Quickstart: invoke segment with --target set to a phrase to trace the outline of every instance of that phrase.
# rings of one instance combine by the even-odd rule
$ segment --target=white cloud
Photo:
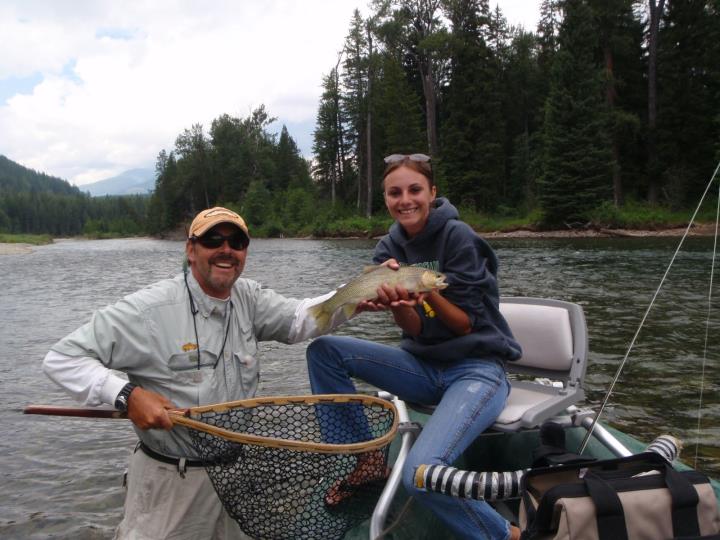
[[[194,123],[208,124],[222,113],[244,116],[262,103],[281,122],[309,127],[314,120],[323,74],[334,66],[354,8],[365,4],[356,0],[276,0],[260,1],[216,0],[204,2],[173,0],[146,2],[138,0],[19,0],[0,3],[0,82],[41,74],[43,79],[28,93],[18,93],[0,105],[0,153],[29,167],[79,183],[95,181],[138,166],[152,166],[159,150],[172,148],[176,136]],[[526,1],[501,0],[501,7],[522,4],[527,12]],[[308,140],[307,134],[290,133],[298,140]],[[508,10],[509,22],[517,22]]]

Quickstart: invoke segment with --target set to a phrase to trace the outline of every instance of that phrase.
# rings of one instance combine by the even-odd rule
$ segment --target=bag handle
[[[674,537],[695,537],[700,536],[697,508],[699,501],[698,493],[691,482],[672,467],[670,463],[662,458],[662,462],[658,462],[656,467],[662,475],[671,497],[672,505],[671,514]],[[589,496],[593,499],[596,509],[600,538],[606,538],[601,528],[608,527],[608,533],[614,535],[607,538],[627,538],[624,517],[621,524],[617,518],[618,510],[616,504],[619,505],[619,513],[622,513],[622,506],[616,492],[606,481],[589,469],[584,478]],[[618,531],[622,524],[622,534]]]
[[[672,501],[672,517],[673,533],[675,537],[687,537],[700,536],[697,508],[699,501],[698,493],[690,481],[673,468],[671,464],[666,462],[664,468],[664,477],[666,485],[670,493]]]
[[[584,477],[584,482],[589,495],[595,505],[596,517],[599,538],[603,539],[610,538],[617,540],[628,540],[628,536],[622,504],[618,495],[614,488],[610,486],[607,482],[588,469]]]

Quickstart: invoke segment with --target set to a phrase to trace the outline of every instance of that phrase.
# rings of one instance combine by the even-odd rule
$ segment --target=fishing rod
[[[605,409],[616,384],[627,362],[629,355],[633,348],[637,339],[666,279],[673,264],[690,230],[710,188],[712,185],[720,169],[720,161],[714,171],[705,189],[682,237],[649,304],[614,377],[607,392],[604,397],[600,407],[579,447],[578,454],[582,454],[586,447],[598,421]],[[717,240],[718,221],[716,217],[716,232],[715,237]],[[715,256],[715,250],[713,253],[713,261]]]
[[[47,405],[29,405],[23,411],[24,414],[60,416],[86,418],[115,419],[128,419],[127,414],[116,409],[103,408],[99,407],[89,407],[85,408],[77,407],[67,407]]]

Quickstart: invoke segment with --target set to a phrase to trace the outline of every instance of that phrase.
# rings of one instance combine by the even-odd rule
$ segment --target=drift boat
[[[578,304],[551,299],[529,298],[502,298],[500,307],[523,351],[522,359],[508,363],[511,391],[505,408],[494,425],[474,442],[454,467],[469,471],[524,471],[530,468],[534,459],[534,451],[541,445],[540,428],[547,421],[563,427],[567,451],[600,460],[630,456],[645,451],[648,446],[631,436],[596,422],[596,412],[582,405],[585,398],[584,384],[588,358],[588,334],[583,310]],[[441,522],[407,497],[401,485],[401,469],[407,455],[424,422],[432,412],[432,408],[416,404],[407,404],[392,395],[380,393],[381,397],[392,400],[397,408],[400,422],[397,436],[390,451],[393,468],[369,522],[349,532],[345,539],[385,538],[440,539],[449,536]],[[506,495],[489,501],[510,522],[519,523],[520,489],[506,486]],[[720,501],[720,482],[710,479],[717,501]],[[673,461],[674,468],[681,471],[690,469],[681,462]]]

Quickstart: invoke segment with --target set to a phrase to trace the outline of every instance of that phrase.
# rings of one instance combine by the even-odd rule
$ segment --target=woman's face
[[[431,205],[436,197],[436,189],[434,185],[431,189],[429,180],[421,173],[403,165],[394,170],[384,178],[384,196],[386,205],[390,214],[403,228],[409,237],[415,236],[424,228],[429,216]]]

